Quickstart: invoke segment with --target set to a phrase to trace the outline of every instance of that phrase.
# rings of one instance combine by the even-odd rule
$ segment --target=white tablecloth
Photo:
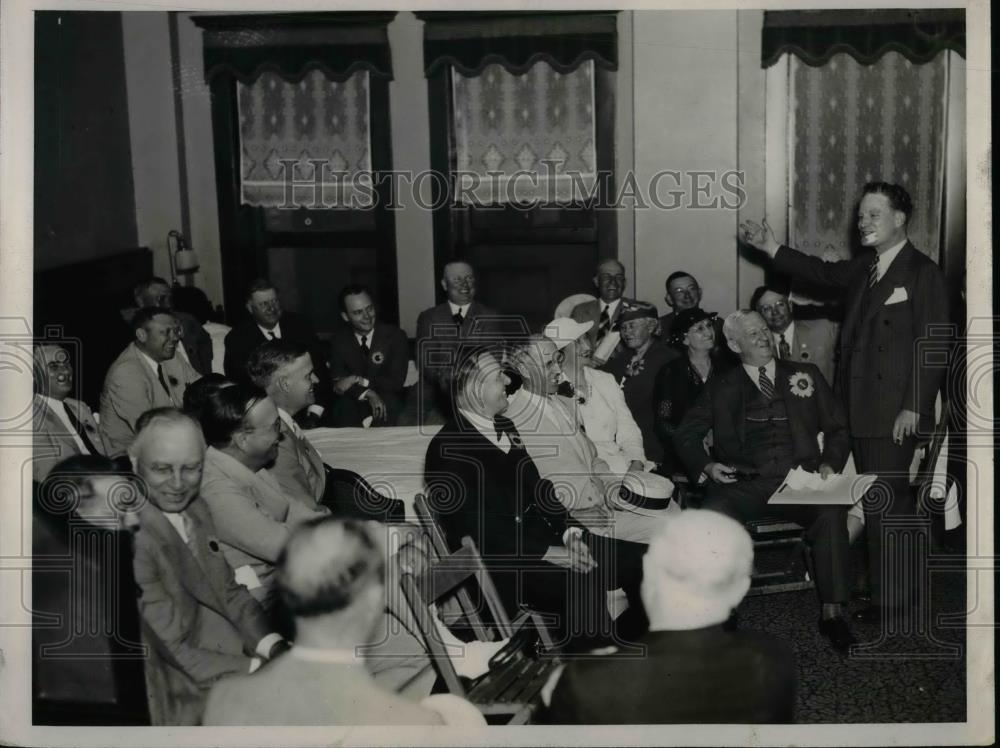
[[[405,503],[407,518],[414,518],[413,502],[415,495],[424,491],[424,463],[427,447],[441,425],[420,427],[338,428],[313,429],[304,433],[330,467],[350,470],[360,475],[378,492],[387,497],[401,500]]]

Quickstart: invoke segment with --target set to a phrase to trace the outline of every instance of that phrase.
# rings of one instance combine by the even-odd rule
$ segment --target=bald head
[[[650,543],[644,561],[643,598],[653,627],[659,629],[682,629],[706,626],[724,621],[749,589],[753,560],[753,546],[749,535],[741,524],[723,514],[706,510],[687,510],[665,521],[660,531]]]
[[[288,609],[297,619],[312,618],[334,614],[359,606],[367,612],[373,601],[376,613],[380,608],[383,595],[385,550],[376,523],[325,517],[301,525],[290,537],[279,559],[277,579],[281,595]]]
[[[595,276],[593,280],[602,301],[606,303],[612,303],[623,295],[626,285],[625,270],[623,265],[615,259],[607,259],[600,263],[597,267]]]
[[[189,416],[175,408],[160,408],[143,414],[137,423],[137,434],[129,449],[129,455],[135,472],[145,484],[150,501],[164,512],[173,513],[182,511],[194,500],[200,488],[205,449],[205,442],[199,425]]]
[[[471,265],[463,261],[455,261],[445,265],[441,282],[442,287],[445,291],[449,302],[461,306],[471,303],[475,297],[476,287],[475,272]]]

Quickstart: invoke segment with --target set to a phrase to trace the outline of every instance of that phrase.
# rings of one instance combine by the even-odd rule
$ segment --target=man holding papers
[[[785,517],[804,525],[813,557],[817,589],[823,608],[818,628],[838,652],[846,653],[855,640],[843,615],[843,605],[849,598],[849,547],[844,504],[768,504],[769,499],[782,484],[788,472],[797,467],[817,473],[825,480],[842,470],[849,452],[845,413],[817,367],[809,363],[778,360],[774,356],[772,336],[760,314],[742,309],[727,316],[723,328],[728,345],[739,357],[742,364],[711,380],[694,406],[688,412],[673,436],[677,452],[696,480],[703,474],[708,478],[704,508],[715,510],[744,522],[767,515]],[[714,433],[712,454],[707,453],[702,443],[710,429]],[[822,448],[817,436],[823,433]]]

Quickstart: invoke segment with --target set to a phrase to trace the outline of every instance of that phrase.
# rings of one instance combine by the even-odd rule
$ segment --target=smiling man
[[[350,284],[341,291],[339,301],[342,318],[347,324],[336,331],[331,340],[330,372],[333,379],[334,395],[331,420],[334,426],[360,427],[367,421],[372,426],[388,426],[395,425],[403,405],[404,387],[408,364],[408,351],[406,335],[400,328],[380,322],[370,289],[362,285]]]
[[[605,341],[611,336],[615,336],[623,304],[634,301],[623,296],[627,282],[624,265],[614,259],[605,259],[597,267],[592,281],[600,297],[596,300],[577,305],[572,311],[571,316],[575,321],[583,323],[592,322],[593,326],[588,333],[595,347],[595,362],[599,365],[605,361],[615,349]]]
[[[749,221],[741,225],[743,239],[773,257],[775,270],[799,280],[843,290],[847,302],[841,332],[836,383],[847,409],[853,452],[859,472],[878,474],[884,490],[865,496],[865,517],[868,539],[872,606],[858,614],[858,621],[880,622],[886,609],[909,610],[917,599],[910,588],[923,576],[912,569],[900,551],[908,545],[902,540],[883,547],[883,516],[915,516],[917,507],[909,485],[909,469],[919,435],[929,435],[933,429],[935,401],[946,370],[950,340],[945,332],[949,321],[947,288],[943,274],[936,264],[914,247],[907,237],[907,227],[914,208],[905,188],[884,182],[866,183],[858,209],[857,224],[863,251],[849,261],[825,262],[778,243],[765,220],[763,226]],[[900,570],[903,581],[884,588],[883,567]],[[918,530],[900,530],[908,534],[928,532],[925,525]]]
[[[132,318],[134,339],[112,364],[106,376],[101,396],[100,427],[109,455],[116,456],[124,453],[134,437],[136,422],[141,414],[150,409],[161,407],[181,407],[186,386],[200,378],[198,372],[185,360],[175,355],[181,335],[178,322],[169,310],[161,307],[146,307],[137,311]]]

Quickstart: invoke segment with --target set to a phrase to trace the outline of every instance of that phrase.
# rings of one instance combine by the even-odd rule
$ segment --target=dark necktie
[[[157,377],[160,383],[167,394],[172,399],[171,391],[168,385],[161,365],[157,363]]]
[[[878,261],[876,260],[871,263],[869,272],[868,287],[869,289],[875,286],[878,281]]]
[[[513,449],[523,449],[523,444],[516,428],[510,419],[501,415],[496,415],[493,420],[498,443],[503,433],[506,433],[511,443]]]
[[[99,455],[101,452],[88,437],[86,431],[81,422],[75,415],[70,407],[63,403],[64,409],[72,426],[80,437],[86,448],[90,454]]]
[[[357,340],[359,340],[359,347],[364,358],[367,359],[370,353],[370,349],[367,343],[367,337],[362,337]]]
[[[599,318],[599,323],[597,337],[599,341],[606,336],[610,329],[610,318],[608,310],[609,306],[605,305]]]
[[[779,339],[779,358],[785,360],[789,359],[791,353],[789,344],[786,339],[784,333],[781,333]]]
[[[759,375],[759,387],[764,396],[769,400],[773,399],[775,395],[774,384],[768,376],[766,370],[766,366],[758,367]]]
[[[455,324],[460,329],[464,321],[464,317],[461,310],[459,310],[451,316]]]

